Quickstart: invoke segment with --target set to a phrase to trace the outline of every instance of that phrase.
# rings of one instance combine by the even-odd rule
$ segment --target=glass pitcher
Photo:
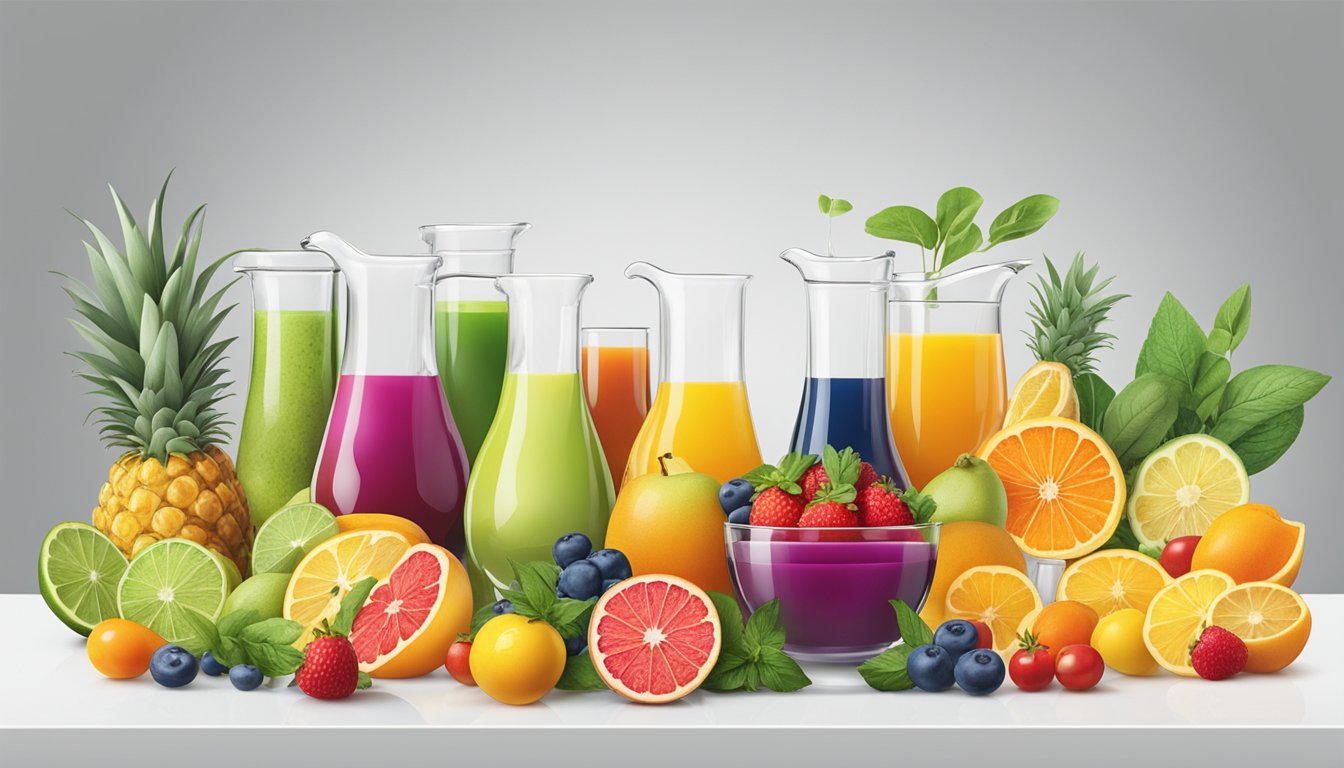
[[[650,399],[648,329],[641,327],[586,327],[581,330],[581,366],[587,402],[603,446],[608,467],[613,468],[613,478],[619,493],[620,483],[618,474],[627,464],[630,450],[648,412]]]
[[[472,471],[466,502],[468,569],[477,606],[490,603],[515,579],[509,561],[550,560],[555,539],[575,530],[587,534],[596,548],[602,545],[615,494],[611,477],[586,401],[579,371],[579,309],[582,294],[593,278],[588,275],[509,275],[495,279],[510,304],[508,363],[499,406]]]
[[[961,453],[973,452],[1002,425],[1007,396],[1000,322],[1001,295],[1012,278],[1031,263],[1023,260],[973,267],[932,278],[923,273],[897,273],[889,283],[890,333],[888,338],[887,373],[888,400],[893,434],[910,481],[920,488],[952,464]]]
[[[892,437],[886,380],[887,296],[892,264],[892,255],[858,258],[843,258],[817,255],[801,249],[789,249],[780,257],[797,268],[805,281],[808,319],[807,376],[791,443],[791,451],[820,455],[827,443],[838,449],[852,447],[882,475],[904,489],[908,484]]]
[[[259,525],[310,484],[335,391],[337,370],[337,266],[323,253],[310,251],[244,251],[234,257],[234,271],[249,277],[253,304],[251,372],[238,452],[238,474],[247,494],[253,522]]]
[[[337,514],[376,512],[400,515],[420,525],[431,539],[461,557],[464,550],[462,519],[468,461],[438,378],[433,345],[433,291],[440,258],[432,255],[369,255],[330,232],[318,232],[303,240],[303,248],[327,252],[343,272],[349,290],[345,347],[334,401],[313,483],[313,499]]]
[[[435,351],[440,380],[470,461],[472,465],[497,410],[506,365],[508,304],[494,285],[494,277],[513,273],[514,240],[531,225],[522,222],[501,224],[446,224],[421,226],[419,232],[431,251],[442,258],[435,298]]]
[[[687,461],[694,470],[708,474],[724,483],[762,464],[744,382],[744,293],[751,275],[725,274],[683,274],[666,271],[643,261],[627,266],[626,277],[645,279],[657,289],[660,303],[660,381],[655,398],[631,450],[622,482],[659,470],[658,457],[669,452]]]

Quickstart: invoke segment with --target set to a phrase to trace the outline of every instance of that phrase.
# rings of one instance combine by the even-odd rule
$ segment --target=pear
[[[931,516],[931,521],[944,523],[966,521],[980,521],[1004,528],[1007,515],[1007,498],[1004,486],[994,469],[984,460],[969,454],[962,454],[952,466],[935,477],[922,489],[922,493],[933,498],[937,504],[936,512]]]

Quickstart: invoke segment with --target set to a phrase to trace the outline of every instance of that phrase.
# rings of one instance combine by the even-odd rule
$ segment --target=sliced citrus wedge
[[[1188,572],[1157,592],[1147,609],[1143,627],[1144,644],[1162,667],[1178,675],[1193,677],[1197,674],[1190,665],[1190,646],[1206,624],[1209,609],[1216,599],[1234,585],[1232,579],[1221,572],[1205,569]]]
[[[1017,382],[1009,400],[1003,424],[1006,428],[1027,419],[1051,416],[1057,416],[1076,420],[1079,416],[1080,408],[1071,370],[1065,365],[1055,362],[1037,362]]]
[[[945,619],[975,619],[985,622],[990,628],[995,651],[1003,655],[1016,647],[1016,631],[1025,617],[1042,608],[1042,601],[1035,587],[1024,573],[1008,566],[978,566],[967,570],[949,586],[945,600]]]
[[[1213,521],[1223,513],[1248,501],[1250,490],[1249,477],[1239,456],[1226,444],[1208,435],[1196,434],[1177,438],[1164,444],[1144,460],[1137,471],[1127,507],[1127,515],[1137,538],[1146,545],[1160,548],[1172,539],[1189,535],[1203,535]]]
[[[366,530],[339,534],[318,544],[300,561],[291,578],[285,595],[282,613],[283,617],[303,624],[306,629],[294,645],[301,649],[312,639],[313,631],[324,619],[331,619],[337,614],[341,601],[354,584],[368,577],[382,579],[389,574],[411,544],[401,534],[389,531]]]
[[[1093,608],[1101,618],[1126,607],[1145,611],[1155,594],[1172,579],[1155,559],[1131,550],[1106,549],[1075,561],[1066,568],[1057,587],[1056,601],[1079,601]]]
[[[354,619],[350,637],[363,671],[376,678],[420,677],[442,666],[448,650],[459,634],[470,631],[473,601],[467,574],[460,562],[447,550],[432,544],[417,544],[408,549],[387,577],[379,581]]]
[[[1237,635],[1245,642],[1248,652],[1247,671],[1266,673],[1279,671],[1293,662],[1304,649],[1311,631],[1312,621],[1310,612],[1302,597],[1289,588],[1270,582],[1249,582],[1231,588],[1214,600],[1208,611],[1208,623],[1225,628]]]

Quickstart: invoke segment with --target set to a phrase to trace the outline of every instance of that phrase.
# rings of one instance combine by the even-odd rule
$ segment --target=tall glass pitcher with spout
[[[579,313],[581,296],[593,277],[587,275],[511,275],[495,280],[509,301],[508,365],[498,408],[471,474],[466,505],[468,568],[477,605],[492,603],[515,578],[509,561],[550,560],[555,539],[570,532],[584,532],[597,548],[602,545],[615,494],[609,469],[587,405],[579,368]]]
[[[908,484],[893,440],[887,403],[886,358],[888,280],[891,275],[892,255],[857,258],[824,257],[801,249],[789,249],[780,257],[797,268],[805,281],[808,319],[807,378],[793,434],[791,451],[820,455],[827,443],[839,450],[851,447],[883,475],[904,489]]]
[[[660,471],[658,457],[668,453],[685,460],[694,470],[708,474],[723,483],[761,465],[761,456],[752,421],[744,379],[744,292],[751,275],[723,274],[682,274],[667,271],[642,261],[628,265],[625,276],[647,280],[657,289],[660,305],[660,382],[652,405],[635,441],[625,470],[624,483],[643,474]]]
[[[309,487],[333,399],[337,372],[337,298],[338,270],[327,254],[311,251],[247,251],[234,257],[234,270],[249,277],[253,302],[251,375],[238,452],[238,473],[248,497],[253,523],[260,525],[299,492]]]
[[[494,285],[494,277],[513,273],[514,241],[531,224],[509,223],[505,224],[445,224],[422,226],[419,233],[432,252],[442,258],[435,298],[435,340],[436,360],[444,391],[465,447],[469,461],[473,464],[498,406],[506,366],[508,303]]]
[[[980,444],[1002,426],[1007,397],[1000,323],[1001,295],[1012,278],[1031,263],[1027,260],[973,267],[935,277],[920,273],[897,273],[890,282],[890,330],[888,352],[888,403],[895,442],[911,481],[919,488],[951,465],[961,453],[976,451]]]
[[[304,248],[324,251],[335,260],[345,277],[349,289],[345,347],[336,392],[313,482],[313,499],[337,514],[375,512],[399,515],[419,524],[433,541],[461,557],[464,547],[462,520],[468,461],[437,375],[433,338],[433,291],[440,258],[432,255],[368,255],[330,232],[317,232],[303,241]]]

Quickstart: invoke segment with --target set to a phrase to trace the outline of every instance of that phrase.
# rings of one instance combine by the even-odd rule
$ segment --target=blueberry
[[[970,622],[963,620],[949,620],[940,625],[934,635],[934,643],[948,651],[954,663],[965,653],[976,648],[978,640],[978,633],[975,627]]]
[[[922,690],[933,692],[948,689],[954,682],[954,662],[947,650],[940,646],[932,644],[925,644],[914,649],[907,658],[906,671],[912,682]]]
[[[579,600],[587,600],[597,596],[601,591],[603,576],[597,565],[590,560],[579,560],[568,565],[561,573],[558,580],[558,589],[562,597],[568,597]]]
[[[162,686],[173,688],[184,686],[193,681],[200,669],[197,660],[190,652],[178,645],[167,644],[158,648],[151,657],[150,670],[153,679]]]
[[[629,578],[633,575],[629,561],[623,553],[615,549],[603,549],[592,553],[587,559],[598,567],[603,579],[614,579],[619,580]]]
[[[491,607],[493,612],[498,615],[509,614],[514,613],[513,603],[507,599],[501,599],[493,603]]]
[[[739,478],[728,481],[721,487],[718,498],[725,514],[729,513],[749,504],[754,493],[754,488],[745,480]]]
[[[602,583],[602,592],[606,591],[620,582],[620,580],[616,579],[605,579]]]
[[[263,675],[257,667],[245,664],[239,664],[229,669],[228,676],[235,688],[242,691],[251,691],[260,686],[263,680]]]
[[[560,537],[554,544],[552,552],[554,561],[562,568],[567,568],[571,563],[587,558],[592,551],[592,543],[588,536],[580,532],[573,532]]]
[[[220,676],[229,672],[229,668],[221,664],[214,656],[212,652],[206,651],[202,657],[200,663],[200,671],[210,676]]]
[[[587,642],[586,637],[582,636],[571,637],[564,640],[566,651],[568,656],[579,656],[587,647]]]
[[[984,649],[977,649],[962,655],[957,662],[954,671],[956,683],[966,692],[973,695],[986,695],[993,692],[999,688],[1005,678],[1005,666],[1000,656],[995,652]]]
[[[743,525],[749,524],[752,509],[750,505],[746,505],[738,508],[729,514],[727,519],[729,523]]]

